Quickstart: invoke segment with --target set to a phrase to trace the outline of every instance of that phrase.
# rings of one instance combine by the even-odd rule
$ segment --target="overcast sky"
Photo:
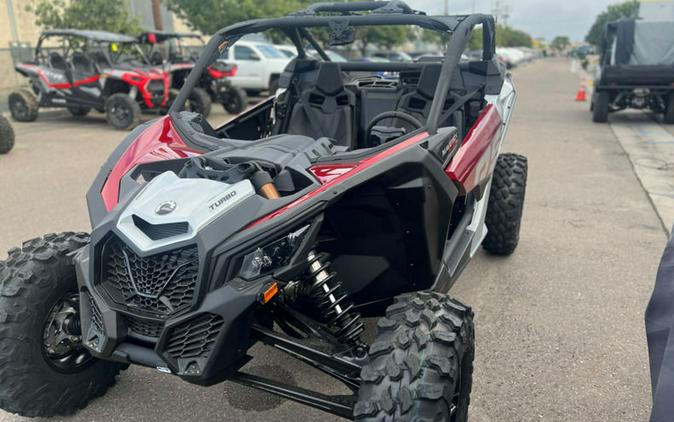
[[[544,37],[549,40],[558,35],[569,35],[573,41],[582,41],[598,14],[605,9],[607,5],[622,2],[619,0],[500,0],[501,4],[509,5],[510,11],[509,25],[526,31],[535,37]],[[474,3],[476,12],[491,13],[497,0],[449,0],[450,14],[456,14],[471,13]],[[425,11],[430,14],[442,14],[444,10],[444,0],[407,0],[406,2],[413,8]]]

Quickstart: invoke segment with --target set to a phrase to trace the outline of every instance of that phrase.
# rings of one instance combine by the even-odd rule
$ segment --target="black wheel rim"
[[[242,107],[242,103],[240,98],[236,95],[232,95],[229,99],[225,107],[229,112],[233,113],[237,113]]]
[[[80,325],[79,308],[79,294],[75,292],[70,292],[63,297],[53,306],[48,315],[44,326],[42,348],[45,359],[52,367],[61,372],[68,373],[78,372],[92,363],[94,358],[83,345]]]
[[[132,112],[129,107],[121,102],[116,102],[111,105],[110,111],[110,117],[115,125],[124,126],[128,124],[130,119],[129,117]]]
[[[10,99],[10,109],[13,115],[18,118],[22,118],[26,117],[28,112],[28,108],[26,104],[23,100],[19,98],[14,97]]]

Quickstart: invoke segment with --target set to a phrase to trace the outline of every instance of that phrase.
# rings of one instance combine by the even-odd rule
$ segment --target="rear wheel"
[[[593,115],[593,122],[600,123],[607,122],[608,119],[609,109],[610,96],[608,92],[596,92],[593,96],[592,106],[591,108]]]
[[[485,220],[488,232],[483,242],[484,249],[490,253],[497,255],[509,255],[513,253],[518,245],[521,222],[523,211],[527,179],[528,165],[526,157],[515,154],[500,154],[497,160],[490,190],[490,195]]]
[[[88,235],[83,233],[62,233],[48,235],[25,242],[22,248],[10,249],[7,261],[0,262],[0,359],[0,408],[9,412],[31,417],[48,417],[71,414],[87,405],[93,398],[103,395],[115,381],[115,377],[123,367],[119,364],[96,359],[82,346],[79,316],[79,298],[75,270],[70,253],[86,245],[89,239]]]
[[[122,93],[111,95],[106,101],[105,106],[106,118],[111,125],[117,129],[124,130],[132,129],[140,123],[141,111],[140,107],[129,95]]]
[[[11,93],[9,97],[9,109],[14,120],[22,122],[31,122],[37,119],[38,115],[39,103],[34,93],[27,89],[21,89]]]
[[[195,87],[190,94],[185,104],[184,110],[198,113],[205,117],[209,117],[212,107],[212,101],[209,94],[203,88]],[[170,95],[172,99],[171,104],[178,94],[178,90],[173,89]]]
[[[10,123],[4,116],[0,115],[0,154],[4,154],[9,152],[13,148],[15,141],[15,137],[13,129]]]
[[[665,109],[663,122],[667,124],[674,124],[674,93],[670,93],[668,97],[666,106]]]
[[[237,87],[231,86],[228,90],[223,96],[223,100],[222,104],[224,109],[231,114],[238,114],[242,112],[246,107],[248,102],[248,97],[246,93],[243,89]]]
[[[81,117],[85,116],[91,111],[91,107],[81,106],[66,106],[67,110],[71,113],[70,114],[76,117]]]
[[[474,341],[473,313],[469,308],[443,294],[431,292],[419,292],[400,296],[387,310],[386,316],[378,322],[378,333],[369,350],[370,361],[363,367],[361,373],[362,382],[354,412],[357,421],[415,421],[419,420],[461,422],[467,421],[469,401],[472,384]]]

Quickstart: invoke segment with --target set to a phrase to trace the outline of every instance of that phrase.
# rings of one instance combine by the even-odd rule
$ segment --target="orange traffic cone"
[[[581,83],[575,99],[575,101],[580,102],[585,102],[587,99],[587,95],[585,85],[584,83]]]

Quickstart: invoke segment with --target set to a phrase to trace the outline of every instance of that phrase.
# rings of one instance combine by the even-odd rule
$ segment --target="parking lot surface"
[[[572,102],[579,82],[564,59],[547,59],[517,68],[513,74],[520,96],[504,149],[529,157],[529,179],[520,246],[513,256],[499,259],[480,252],[450,293],[473,307],[476,313],[477,349],[470,421],[646,421],[651,403],[643,316],[667,234],[634,172],[630,160],[609,125],[592,124],[587,103]],[[14,123],[18,142],[12,153],[0,157],[0,260],[5,257],[4,251],[21,241],[48,232],[89,229],[84,195],[101,164],[126,133],[112,130],[98,114],[78,121],[59,112],[45,112],[35,123]],[[118,383],[107,395],[65,421],[231,421],[336,420],[327,414],[226,382],[208,389],[191,385],[156,371],[134,367],[120,375]],[[333,381],[276,351],[256,345],[253,360],[244,370],[331,393],[343,392]],[[0,412],[0,422],[19,421],[24,419]]]

